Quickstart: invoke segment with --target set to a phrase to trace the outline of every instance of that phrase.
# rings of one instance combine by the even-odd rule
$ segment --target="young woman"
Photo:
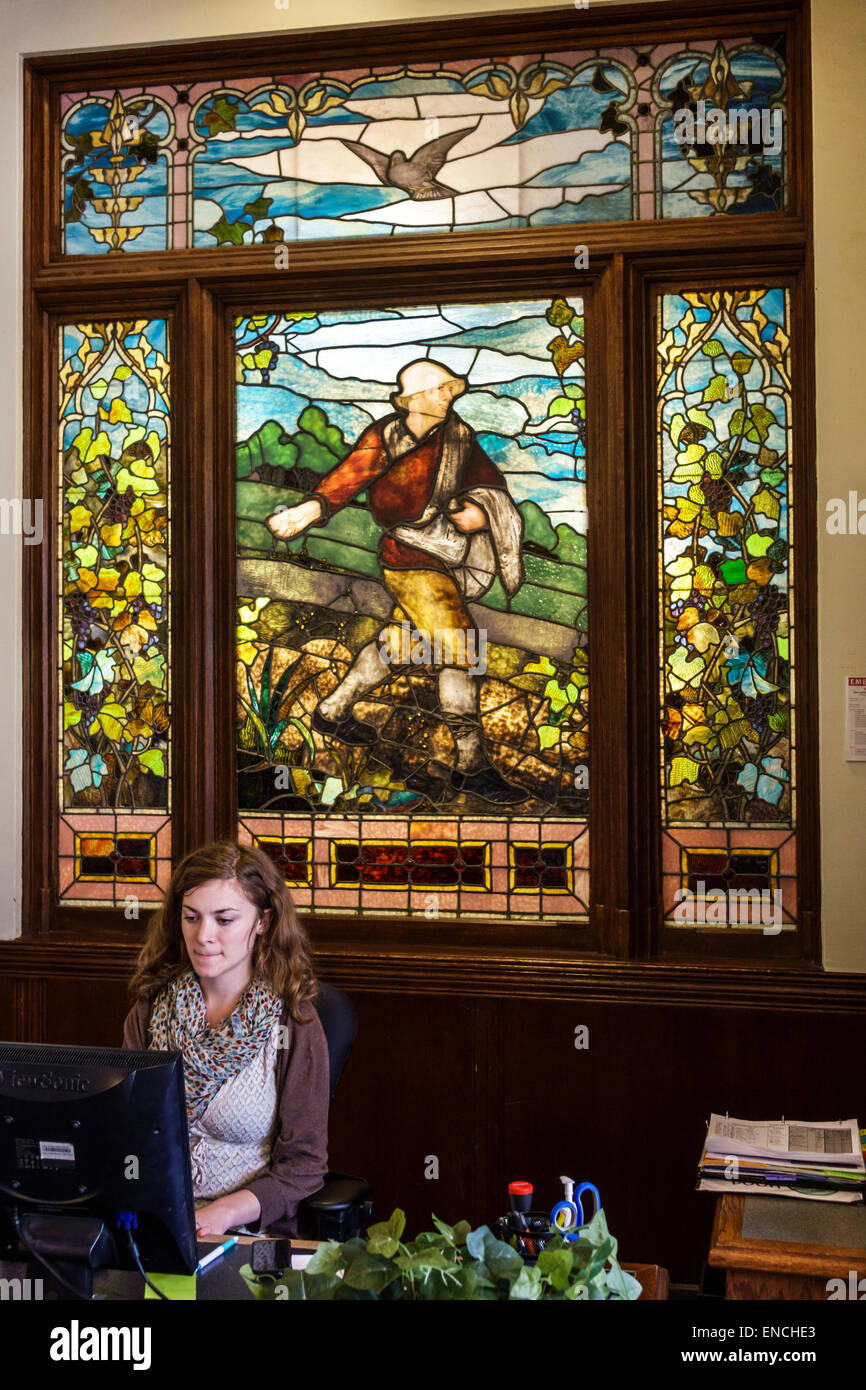
[[[279,871],[263,850],[226,841],[212,843],[187,855],[174,872],[163,902],[154,912],[130,987],[135,1003],[124,1023],[123,1046],[131,1048],[182,1051],[197,1229],[199,1235],[239,1229],[250,1234],[296,1235],[297,1203],[320,1188],[327,1170],[327,1121],[329,1101],[329,1059],[325,1036],[313,1002],[319,991],[311,962],[309,942]]]

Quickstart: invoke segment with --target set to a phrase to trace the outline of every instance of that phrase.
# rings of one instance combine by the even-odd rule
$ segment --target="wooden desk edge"
[[[830,1277],[856,1270],[858,1279],[866,1274],[866,1249],[853,1247],[817,1246],[796,1242],[771,1240],[742,1236],[745,1196],[721,1195],[717,1201],[707,1262],[714,1267],[748,1269],[758,1269],[768,1273],[775,1272]]]

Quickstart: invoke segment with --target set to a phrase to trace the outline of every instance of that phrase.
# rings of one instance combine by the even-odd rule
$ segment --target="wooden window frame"
[[[172,858],[237,829],[233,742],[235,569],[221,561],[234,545],[233,316],[265,309],[322,305],[324,276],[330,308],[429,302],[459,300],[583,294],[586,299],[589,542],[588,599],[593,736],[590,812],[590,924],[530,924],[308,916],[317,950],[382,989],[411,960],[433,989],[440,965],[450,986],[487,992],[499,980],[577,981],[590,971],[650,967],[748,966],[781,983],[792,973],[820,969],[814,353],[809,0],[692,0],[649,5],[568,7],[462,18],[458,30],[428,21],[32,57],[25,64],[24,496],[44,498],[45,543],[24,549],[24,834],[23,933],[34,945],[133,947],[144,929],[113,908],[73,907],[57,903],[56,326],[80,318],[168,316],[172,347]],[[67,257],[61,254],[59,215],[59,93],[162,79],[311,71],[326,45],[329,67],[358,66],[359,48],[370,63],[497,54],[785,31],[788,90],[788,204],[786,212],[369,239],[292,243],[289,270],[275,269],[272,246]],[[658,684],[634,676],[657,671],[656,464],[653,403],[655,301],[664,289],[766,283],[791,288],[794,561],[797,587],[798,931],[773,937],[696,929],[679,933],[659,922]],[[624,596],[622,635],[600,658],[606,595],[620,585]],[[589,270],[573,269],[575,243],[589,245]]]

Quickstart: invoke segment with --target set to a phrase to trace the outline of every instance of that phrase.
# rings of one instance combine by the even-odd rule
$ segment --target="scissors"
[[[594,1205],[593,1216],[597,1213],[601,1207],[600,1196],[597,1187],[588,1181],[576,1185],[574,1179],[561,1175],[560,1180],[563,1184],[564,1198],[552,1208],[550,1220],[556,1232],[563,1235],[567,1243],[579,1239],[579,1228],[585,1225],[581,1195],[588,1191],[592,1193]]]

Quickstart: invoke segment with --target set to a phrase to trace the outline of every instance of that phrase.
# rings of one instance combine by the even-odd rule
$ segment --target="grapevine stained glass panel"
[[[774,211],[786,207],[786,81],[784,48],[743,36],[722,41],[702,39],[634,47],[604,47],[291,75],[173,83],[62,94],[63,246],[70,255],[295,242],[301,240]]]
[[[489,304],[444,304],[356,311],[313,310],[242,318],[236,322],[238,622],[237,707],[239,835],[272,852],[300,905],[318,910],[525,919],[587,916],[589,735],[586,606],[586,483],[583,303],[574,297]]]
[[[660,545],[661,777],[665,916],[673,924],[791,930],[796,918],[796,781],[794,683],[794,588],[791,578],[791,399],[788,291],[782,287],[669,293],[658,299],[658,421]]]
[[[162,319],[80,323],[59,329],[60,464],[60,628],[59,633],[60,701],[59,870],[61,899],[66,903],[126,906],[130,916],[138,916],[133,901],[160,899],[170,875],[169,684],[169,355],[167,324]]]

